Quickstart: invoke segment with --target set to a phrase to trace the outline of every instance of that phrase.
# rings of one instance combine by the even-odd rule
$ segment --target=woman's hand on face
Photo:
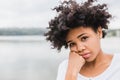
[[[75,74],[79,73],[79,72],[81,68],[85,63],[85,59],[81,56],[79,55],[80,54],[74,51],[71,51],[69,55],[68,68],[71,68],[69,69],[73,70],[73,72],[77,73]]]
[[[80,70],[85,63],[85,60],[82,56],[78,55],[80,54],[73,51],[71,51],[69,55],[68,68],[67,69],[66,76],[65,80],[77,80],[77,76],[80,71]]]

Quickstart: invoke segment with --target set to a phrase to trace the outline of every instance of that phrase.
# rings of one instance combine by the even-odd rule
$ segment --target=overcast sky
[[[48,25],[48,21],[55,16],[55,12],[50,9],[52,8],[58,4],[59,4],[60,0],[0,0],[0,28],[5,27],[5,28],[10,27],[37,27],[46,28]],[[120,7],[119,2],[120,4],[120,0],[98,0],[98,2],[105,3],[109,4],[108,5],[109,10],[111,14],[115,17],[111,20],[109,27],[112,28],[120,28],[120,9],[119,9]],[[83,1],[85,0],[75,0],[79,2]]]

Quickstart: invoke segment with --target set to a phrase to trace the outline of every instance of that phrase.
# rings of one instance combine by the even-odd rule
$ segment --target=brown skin
[[[112,59],[112,55],[105,54],[102,50],[100,45],[100,41],[102,37],[102,30],[100,26],[97,31],[98,32],[94,32],[90,27],[85,28],[83,27],[79,27],[77,28],[71,29],[68,34],[66,40],[67,43],[70,49],[70,53],[69,58],[68,66],[66,74],[66,76],[65,80],[77,80],[77,77],[78,73],[79,73],[87,77],[94,77],[100,74],[106,70],[110,64]]]

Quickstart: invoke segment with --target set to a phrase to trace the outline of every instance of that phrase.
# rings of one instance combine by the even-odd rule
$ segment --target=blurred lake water
[[[0,39],[0,80],[56,80],[58,65],[59,67],[60,62],[67,58],[69,51],[63,48],[61,52],[59,54],[57,50],[51,49],[50,43],[48,42],[46,42],[45,38],[41,36],[5,36],[1,36]],[[104,38],[106,39],[102,39],[102,47],[104,51],[111,53],[119,53],[120,51],[120,47],[119,42],[120,44],[120,38]]]

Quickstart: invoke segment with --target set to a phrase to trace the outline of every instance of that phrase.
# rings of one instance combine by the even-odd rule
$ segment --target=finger
[[[78,52],[74,50],[72,50],[69,52],[76,53]]]
[[[76,51],[71,50],[73,51],[70,51],[70,53],[74,53],[80,56],[82,55],[78,52]]]

